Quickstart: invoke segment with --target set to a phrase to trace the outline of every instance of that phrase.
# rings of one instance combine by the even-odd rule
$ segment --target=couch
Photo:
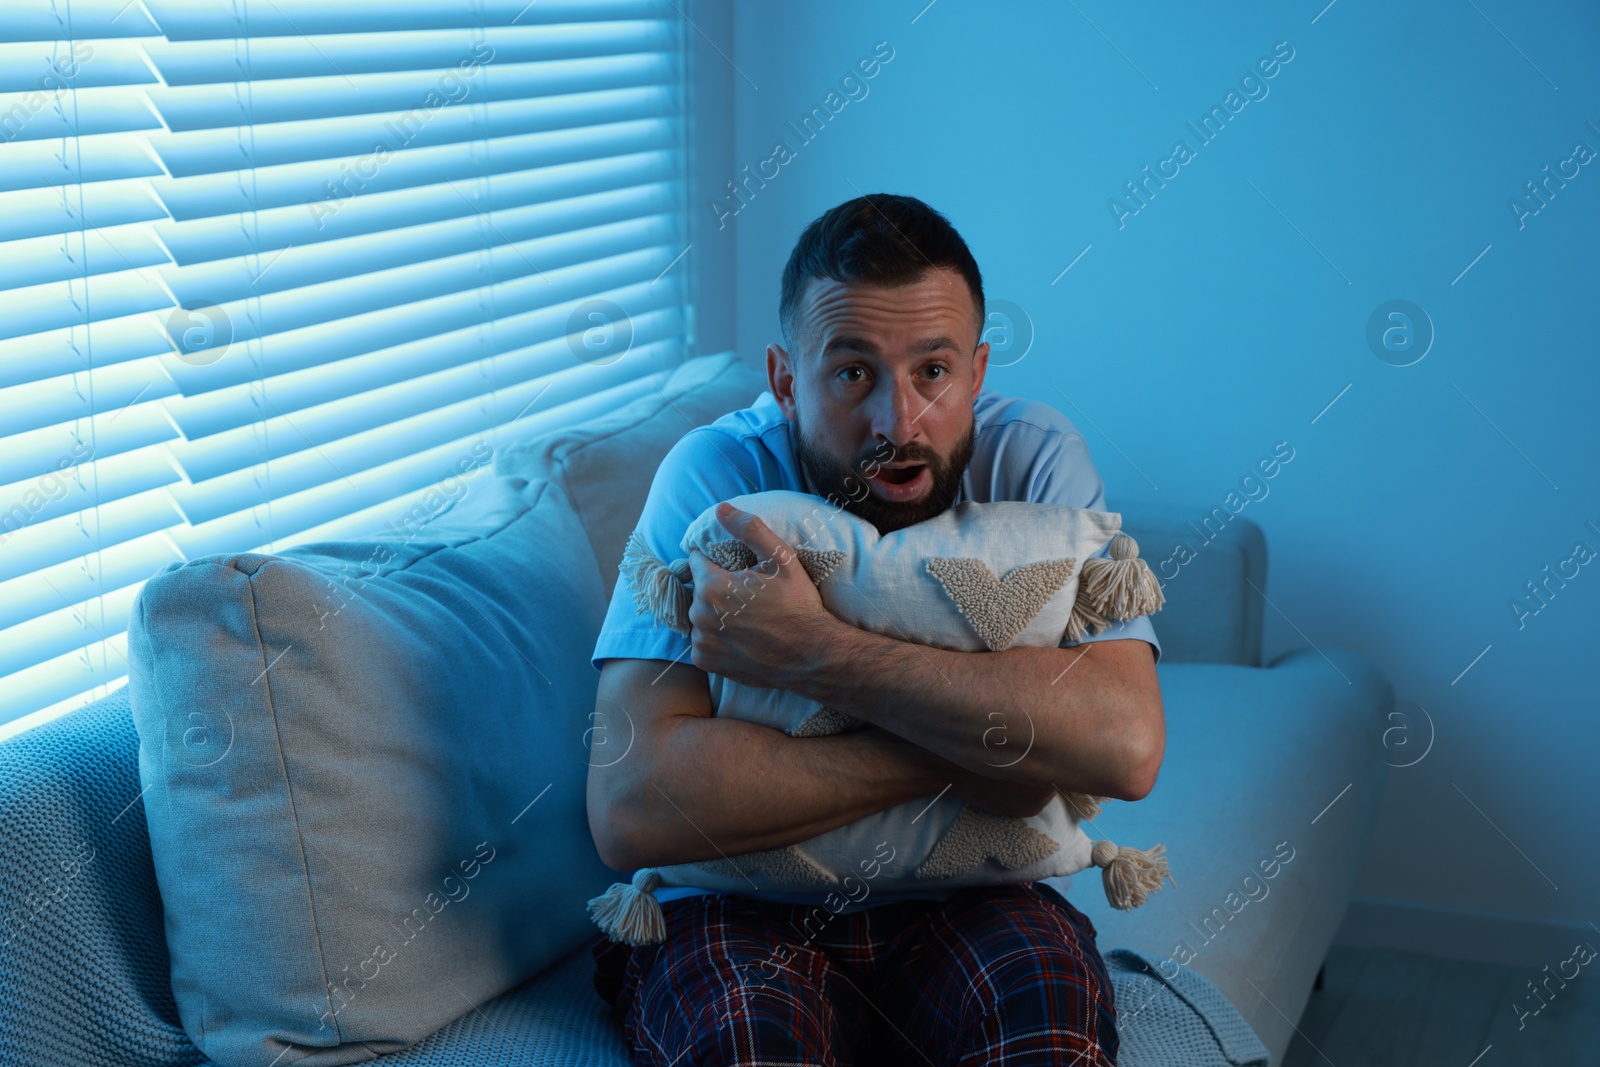
[[[1375,821],[1386,771],[1381,740],[1394,700],[1389,684],[1369,663],[1341,649],[1304,647],[1262,663],[1266,546],[1260,527],[1237,515],[1207,541],[1189,521],[1205,509],[1149,504],[1124,509],[1124,525],[1153,566],[1181,542],[1197,551],[1174,573],[1164,572],[1167,605],[1153,620],[1164,649],[1158,669],[1167,719],[1166,758],[1154,790],[1141,803],[1108,803],[1090,836],[1165,844],[1174,879],[1138,910],[1113,912],[1092,873],[1051,881],[1093,919],[1116,981],[1123,1064],[1280,1062],[1345,908]],[[126,685],[98,702],[0,743],[0,1064],[175,1066],[211,1063],[194,1041],[194,1019],[180,1018],[166,933],[180,916],[167,914],[153,856],[151,764],[140,765],[141,740]],[[684,431],[752,401],[765,386],[764,376],[727,352],[689,360],[650,392],[609,414],[533,439],[501,443],[491,476],[499,486],[568,508],[589,540],[596,569],[582,576],[586,604],[608,601],[623,547],[660,458]],[[594,887],[630,872],[602,872],[591,852],[582,859],[586,878],[541,901],[525,920],[554,930],[536,948],[549,963],[455,1002],[445,1024],[404,1050],[373,1049],[395,1064],[623,1064],[629,1061],[619,1030],[590,984],[592,931],[583,908]],[[576,825],[583,807],[581,773],[564,775],[545,809]],[[569,663],[577,693],[594,689],[587,659]],[[129,642],[159,640],[154,624],[135,613]],[[572,640],[593,645],[593,630],[579,630]],[[250,981],[251,962],[240,961],[239,982]]]

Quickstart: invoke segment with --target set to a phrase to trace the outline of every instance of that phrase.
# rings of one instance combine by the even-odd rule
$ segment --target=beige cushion
[[[562,490],[589,537],[609,601],[627,538],[639,519],[655,472],[662,458],[685,433],[751,403],[767,388],[766,376],[732,352],[692,358],[676,369],[662,385],[611,413],[520,443],[500,448],[496,457],[495,472],[536,482],[547,479]]]
[[[1067,631],[1080,588],[1080,564],[1109,544],[1120,530],[1120,513],[1033,502],[964,502],[932,518],[884,535],[866,520],[809,494],[775,490],[730,498],[732,506],[759,516],[797,555],[829,611],[852,625],[925,645],[961,651],[1002,650],[1013,646],[1058,647]],[[865,857],[874,857],[873,886],[881,892],[1003,884],[1073,874],[1090,866],[1093,844],[1060,794],[1036,816],[1025,819],[975,811],[952,792],[902,803],[783,849],[658,868],[662,885],[799,893],[841,884]],[[743,685],[712,673],[709,677],[715,715],[760,723],[796,736],[839,733],[865,724],[787,690]],[[679,544],[685,555],[693,549],[735,572],[755,565],[755,555],[723,527],[712,506],[692,523]],[[993,751],[993,766],[1010,766],[1027,728],[1020,720],[1011,724],[1015,745]],[[760,577],[749,578],[740,600],[760,595]],[[648,606],[649,590],[633,586],[635,603]],[[1005,723],[985,732],[986,748],[993,733],[1004,745]],[[667,625],[683,622],[668,610]],[[639,576],[625,566],[631,585]]]
[[[759,517],[794,553],[828,611],[853,626],[940,648],[974,652],[1022,646],[1057,647],[1070,630],[1099,631],[1107,618],[1131,618],[1160,608],[1157,585],[1130,539],[1119,537],[1121,514],[1036,501],[964,502],[924,521],[882,535],[871,523],[816,496],[783,489],[730,497],[731,506]],[[783,894],[825,893],[823,904],[834,913],[863,898],[868,880],[882,893],[913,893],[1032,881],[1077,873],[1094,864],[1105,867],[1107,894],[1119,908],[1137,906],[1168,875],[1159,847],[1147,853],[1091,840],[1078,823],[1098,816],[1099,798],[1056,794],[1039,814],[1023,819],[971,807],[947,788],[931,798],[919,798],[866,816],[787,847],[641,870],[588,903],[597,924],[610,939],[634,945],[660,943],[666,931],[656,887]],[[686,555],[669,560],[659,558],[640,535],[629,540],[620,575],[637,609],[681,634],[688,634],[692,576],[687,556],[694,551],[745,578],[738,601],[759,598],[764,581],[753,552],[726,530],[713,505],[694,518],[676,546]],[[712,673],[709,682],[714,712],[805,737],[839,733],[866,725],[844,712],[782,689],[745,685]],[[996,721],[983,735],[995,769],[1013,766],[1032,748],[1032,721],[1024,743],[1021,722],[1010,734],[1019,742],[1004,749],[1009,724]],[[1093,558],[1116,538],[1111,560]]]

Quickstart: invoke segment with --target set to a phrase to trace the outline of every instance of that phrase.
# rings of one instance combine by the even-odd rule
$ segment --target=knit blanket
[[[1114,986],[1120,1044],[1118,1062],[1121,1067],[1269,1067],[1270,1053],[1237,1009],[1211,982],[1184,966],[1169,980],[1159,970],[1163,957],[1127,948],[1114,948],[1102,953]]]

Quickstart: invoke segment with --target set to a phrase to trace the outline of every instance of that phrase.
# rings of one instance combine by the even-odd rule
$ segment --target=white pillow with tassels
[[[1129,536],[1120,532],[1121,514],[1057,504],[1014,501],[959,504],[930,519],[881,536],[873,524],[812,494],[775,490],[730,498],[733,506],[756,515],[793,549],[828,609],[845,623],[918,643],[960,651],[997,651],[1016,646],[1053,647],[1161,608],[1164,594]],[[652,891],[659,886],[688,886],[717,891],[826,892],[846,888],[845,878],[870,871],[873,887],[884,892],[1013,883],[1070,875],[1098,864],[1110,904],[1124,910],[1141,904],[1169,874],[1161,844],[1145,852],[1087,838],[1078,820],[1095,818],[1105,798],[1059,794],[1035,817],[1015,818],[978,810],[947,793],[894,806],[788,847],[693,863],[643,869],[589,902],[589,913],[611,940],[634,945],[660,943],[666,928]],[[656,557],[635,530],[619,568],[638,609],[686,636],[692,594],[691,549],[732,571],[754,566],[755,554],[724,528],[712,505],[690,525],[679,546],[686,555],[667,563]],[[864,722],[785,690],[750,686],[710,674],[713,712],[773,727],[794,736],[819,736],[863,727]],[[1092,558],[1109,543],[1109,558]]]

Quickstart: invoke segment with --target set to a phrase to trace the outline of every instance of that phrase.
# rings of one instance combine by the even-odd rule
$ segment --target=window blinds
[[[142,582],[169,562],[221,551],[278,551],[304,541],[358,536],[409,508],[440,480],[483,465],[495,444],[585,418],[647,391],[686,356],[683,20],[670,0],[9,0],[0,10],[0,736],[89,702],[126,677],[124,628]]]

